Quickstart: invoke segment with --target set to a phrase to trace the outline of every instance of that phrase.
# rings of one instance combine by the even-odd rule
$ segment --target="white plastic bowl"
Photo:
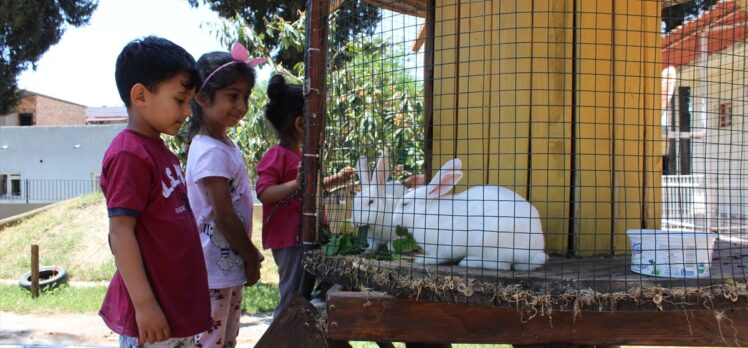
[[[704,278],[709,277],[713,246],[717,235],[713,233],[698,231],[650,230],[628,230],[627,234],[631,243],[631,271],[638,273],[652,276],[676,278]]]

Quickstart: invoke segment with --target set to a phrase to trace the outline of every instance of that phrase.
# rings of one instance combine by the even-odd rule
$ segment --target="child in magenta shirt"
[[[300,245],[299,236],[301,205],[298,176],[301,159],[301,148],[303,141],[303,111],[304,99],[300,85],[289,85],[281,75],[275,75],[270,80],[267,91],[268,99],[265,116],[274,129],[279,140],[279,144],[272,147],[264,154],[257,167],[258,180],[256,187],[258,198],[263,204],[263,227],[262,232],[263,248],[272,250],[275,262],[278,266],[280,302],[273,313],[276,319],[280,311],[291,299],[294,294],[299,293],[309,299],[312,283],[304,285],[305,272],[302,265],[303,249]],[[355,173],[352,168],[343,168],[336,174],[323,180],[323,186],[331,187],[350,180]]]
[[[192,57],[184,49],[165,39],[153,36],[128,43],[117,58],[115,77],[120,95],[128,111],[128,127],[113,139],[103,158],[101,186],[107,205],[109,220],[109,242],[118,269],[110,283],[99,314],[109,328],[120,335],[120,347],[195,347],[194,335],[208,329],[212,324],[206,271],[197,230],[187,196],[185,182],[178,159],[166,146],[159,136],[164,133],[175,136],[191,111],[189,103],[200,80]]]

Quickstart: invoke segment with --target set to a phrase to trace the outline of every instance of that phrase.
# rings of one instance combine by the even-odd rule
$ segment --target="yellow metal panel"
[[[574,199],[575,243],[578,255],[621,253],[627,249],[626,230],[643,226],[654,227],[659,216],[661,159],[656,152],[659,136],[659,4],[644,0],[617,0],[459,1],[439,1],[436,11],[433,162],[436,170],[446,160],[456,156],[462,159],[466,170],[465,186],[483,184],[502,185],[530,199],[541,213],[549,253],[563,253],[567,244],[570,200]],[[576,132],[575,147],[571,145],[572,126]],[[576,40],[572,29],[575,14],[577,27]],[[572,171],[577,175],[574,185],[569,181]],[[576,162],[571,164],[571,150],[575,152]],[[576,123],[571,122],[572,111],[576,113]],[[576,52],[577,62],[572,62],[572,52]],[[572,81],[576,81],[576,91],[572,91]],[[573,15],[574,1],[578,11]]]
[[[562,253],[566,251],[568,235],[570,176],[571,127],[570,120],[571,112],[572,60],[567,58],[572,50],[571,39],[572,1],[544,0],[536,0],[533,12],[532,96],[531,129],[531,168],[530,177],[531,187],[529,198],[541,214],[547,252]]]

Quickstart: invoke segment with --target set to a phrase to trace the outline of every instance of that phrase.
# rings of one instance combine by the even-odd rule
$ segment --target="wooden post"
[[[283,308],[277,318],[276,317],[254,347],[261,348],[270,347],[274,348],[293,347],[300,347],[304,346],[315,347],[328,348],[329,344],[317,324],[317,310],[307,301],[302,296],[296,296]]]
[[[39,250],[38,245],[32,243],[31,248],[31,290],[32,298],[37,298],[39,295]]]
[[[314,246],[317,242],[317,207],[316,202],[317,184],[320,160],[319,159],[320,148],[324,137],[325,119],[325,75],[327,43],[327,22],[329,7],[329,0],[313,0],[307,2],[306,32],[307,38],[307,45],[304,62],[305,66],[305,74],[304,89],[305,97],[304,130],[304,143],[302,163],[303,169],[301,235],[302,244],[306,247]]]
[[[425,32],[424,73],[424,130],[425,134],[424,139],[424,173],[426,176],[426,182],[430,181],[432,176],[433,164],[433,128],[434,106],[434,66],[435,22],[436,0],[428,0],[426,9]]]

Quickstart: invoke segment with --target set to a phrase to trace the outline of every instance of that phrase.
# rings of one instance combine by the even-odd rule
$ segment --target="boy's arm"
[[[168,339],[170,335],[168,323],[154,295],[146,276],[141,254],[134,232],[136,219],[129,216],[114,216],[109,218],[109,239],[116,266],[123,280],[135,308],[136,320],[139,333],[139,344],[150,344]]]
[[[252,243],[247,234],[244,226],[233,207],[228,179],[223,177],[205,177],[199,181],[213,210],[217,227],[222,232],[232,249],[236,251],[244,261],[247,284],[252,285],[258,281],[260,275],[259,271],[260,255],[257,249]]]

